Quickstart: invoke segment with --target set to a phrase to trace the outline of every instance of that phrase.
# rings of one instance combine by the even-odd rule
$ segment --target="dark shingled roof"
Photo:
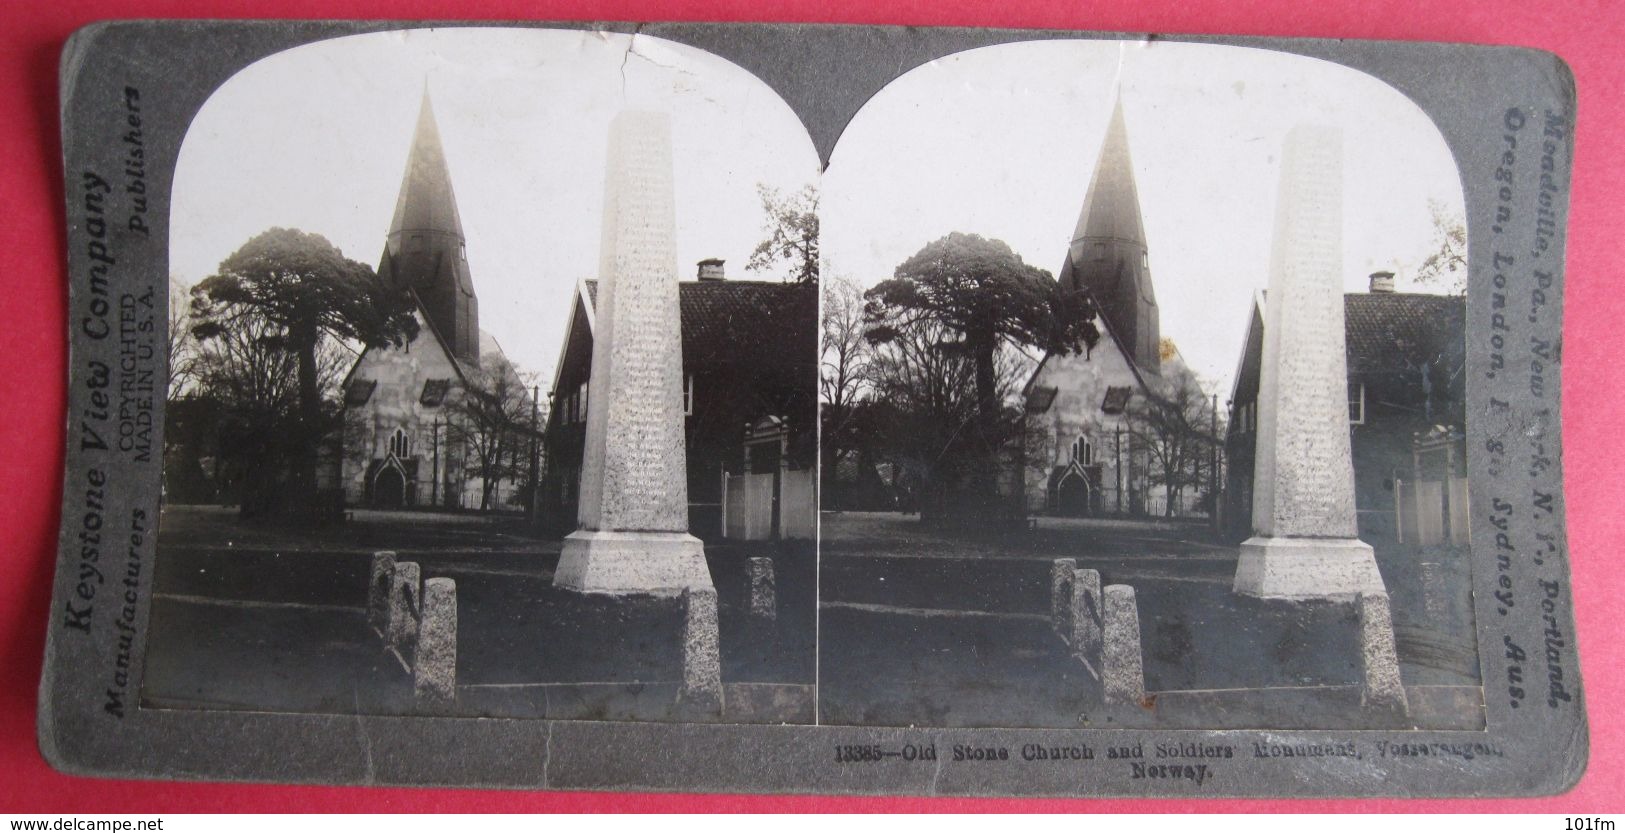
[[[685,364],[693,366],[736,361],[762,361],[759,351],[765,347],[778,351],[794,351],[792,345],[804,341],[809,362],[816,348],[817,286],[761,281],[724,280],[720,281],[684,281],[679,283],[679,299]],[[590,280],[585,283],[588,297],[596,311],[598,281]]]
[[[1369,373],[1411,369],[1445,358],[1458,358],[1464,354],[1465,299],[1459,296],[1401,293],[1350,293],[1345,295],[1346,353],[1349,373]]]
[[[377,381],[360,379],[351,381],[345,393],[345,405],[352,407],[364,405],[369,401],[377,386]]]
[[[1125,412],[1133,391],[1132,386],[1109,386],[1104,397],[1101,408],[1103,413],[1110,414],[1120,414]]]
[[[1028,413],[1037,414],[1045,413],[1051,407],[1058,392],[1058,388],[1053,386],[1034,386],[1026,398],[1026,408]]]
[[[420,403],[425,406],[433,407],[443,404],[451,385],[452,379],[427,379],[424,384],[420,398]]]

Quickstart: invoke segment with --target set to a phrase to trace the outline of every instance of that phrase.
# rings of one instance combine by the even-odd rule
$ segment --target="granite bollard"
[[[1361,593],[1357,601],[1361,640],[1362,704],[1366,708],[1404,714],[1408,713],[1407,697],[1401,678],[1392,624],[1389,597],[1383,593]]]
[[[777,608],[775,571],[772,559],[768,557],[751,557],[749,564],[749,612],[754,617],[765,620],[776,620]]]
[[[387,629],[389,614],[390,585],[396,562],[396,553],[392,551],[379,551],[372,555],[368,593],[368,622],[382,636]]]
[[[554,584],[582,592],[674,596],[689,588],[713,586],[700,540],[689,534],[683,368],[677,273],[675,204],[670,117],[662,113],[624,111],[610,125],[596,318],[578,510],[578,530],[564,539]]]
[[[417,619],[420,614],[421,596],[420,566],[414,562],[399,562],[394,565],[390,586],[389,610],[386,634],[388,644],[403,654],[411,645],[417,633]]]
[[[1139,621],[1134,588],[1127,585],[1111,585],[1104,588],[1104,617],[1102,659],[1102,676],[1104,699],[1107,704],[1139,704],[1145,696],[1145,690]]]
[[[1352,600],[1359,593],[1385,590],[1371,546],[1357,539],[1354,477],[1349,426],[1342,261],[1342,138],[1338,128],[1302,124],[1289,132],[1283,146],[1260,375],[1252,513],[1253,536],[1242,544],[1233,584],[1234,592],[1258,597],[1297,600],[1330,598]]]
[[[421,611],[417,633],[417,643],[413,666],[414,692],[419,699],[433,703],[449,703],[456,698],[457,616],[456,586],[453,578],[437,577],[424,581]]]
[[[1051,583],[1051,620],[1054,631],[1064,639],[1068,639],[1071,616],[1071,603],[1072,595],[1071,584],[1076,566],[1076,559],[1057,559],[1052,562],[1050,579]]]
[[[1098,571],[1091,569],[1076,569],[1071,582],[1070,616],[1068,635],[1068,641],[1074,654],[1082,658],[1092,671],[1098,672],[1102,658],[1103,622],[1103,610],[1101,592],[1101,581]]]
[[[721,674],[718,617],[716,591],[711,586],[687,589],[683,595],[684,617],[682,640],[682,681],[677,704],[685,715],[719,716],[723,708],[723,687]]]

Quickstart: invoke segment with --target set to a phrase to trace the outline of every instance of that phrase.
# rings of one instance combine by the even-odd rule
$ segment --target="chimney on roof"
[[[697,278],[702,281],[725,281],[724,260],[720,258],[708,258],[698,262],[698,271]]]
[[[1370,275],[1369,293],[1374,294],[1391,294],[1395,292],[1395,274],[1390,271],[1378,271]]]

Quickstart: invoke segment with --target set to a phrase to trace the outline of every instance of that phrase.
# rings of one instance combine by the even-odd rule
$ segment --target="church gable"
[[[1048,467],[1060,467],[1073,463],[1073,447],[1098,449],[1115,448],[1120,430],[1126,431],[1128,411],[1135,400],[1146,395],[1146,383],[1111,327],[1098,316],[1095,322],[1103,336],[1093,349],[1075,354],[1050,354],[1035,372],[1027,388],[1026,403],[1031,424],[1042,427],[1048,446],[1043,452]]]
[[[369,348],[357,360],[346,386],[347,405],[359,406],[376,425],[415,423],[423,414],[424,409],[443,407],[453,387],[460,387],[463,371],[445,347],[428,328],[420,311],[416,315],[421,328],[419,337],[403,347]],[[368,391],[364,398],[359,394],[363,390]]]

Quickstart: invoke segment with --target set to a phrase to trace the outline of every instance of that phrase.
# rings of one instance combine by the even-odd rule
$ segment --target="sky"
[[[1363,291],[1372,270],[1398,271],[1401,291],[1434,242],[1429,200],[1460,216],[1464,199],[1454,161],[1432,121],[1402,94],[1371,76],[1325,61],[1248,48],[1160,41],[1033,41],[961,52],[907,72],[872,98],[847,126],[821,178],[817,155],[799,120],[773,91],[746,71],[710,53],[644,35],[488,28],[366,33],[279,52],[242,70],[211,96],[187,133],[175,173],[170,271],[187,284],[201,279],[251,236],[277,225],[323,234],[352,258],[376,265],[394,208],[423,89],[432,95],[465,230],[482,323],[520,367],[552,377],[577,280],[596,276],[608,122],[621,109],[654,109],[673,114],[679,276],[687,279],[700,258],[725,257],[730,278],[749,278],[744,262],[765,233],[757,183],[788,191],[819,182],[825,274],[873,285],[927,243],[956,230],[1002,239],[1027,261],[1058,275],[1118,90],[1123,102],[1164,334],[1215,391],[1228,391],[1254,291],[1266,286],[1281,140],[1299,122],[1341,126],[1344,152],[1344,272],[1348,291]]]
[[[544,386],[553,375],[577,281],[595,276],[599,254],[607,136],[610,119],[623,109],[659,110],[672,114],[679,277],[690,280],[699,259],[724,257],[730,279],[760,277],[744,271],[750,253],[765,234],[758,182],[791,192],[817,180],[818,156],[800,121],[774,92],[746,71],[710,53],[651,37],[573,31],[453,28],[358,35],[297,47],[256,62],[232,77],[205,103],[185,137],[175,172],[170,273],[193,285],[251,237],[273,226],[293,227],[324,235],[352,259],[377,266],[394,209],[425,83],[432,98],[467,239],[467,253],[480,307],[480,324],[522,369],[539,372]]]
[[[1240,354],[1253,292],[1266,287],[1282,139],[1299,122],[1340,126],[1343,144],[1343,268],[1346,291],[1365,291],[1371,271],[1396,271],[1401,291],[1416,291],[1411,275],[1434,246],[1430,198],[1462,217],[1463,193],[1453,156],[1432,121],[1407,97],[1370,75],[1317,59],[1239,47],[1154,41],[1043,41],[985,47],[933,61],[896,79],[868,102],[844,131],[821,181],[824,276],[844,276],[866,287],[891,276],[896,266],[931,241],[957,230],[1003,240],[1028,262],[1058,275],[1104,138],[1115,90],[1120,88],[1164,337],[1172,338],[1189,366],[1215,391],[1226,395]]]

